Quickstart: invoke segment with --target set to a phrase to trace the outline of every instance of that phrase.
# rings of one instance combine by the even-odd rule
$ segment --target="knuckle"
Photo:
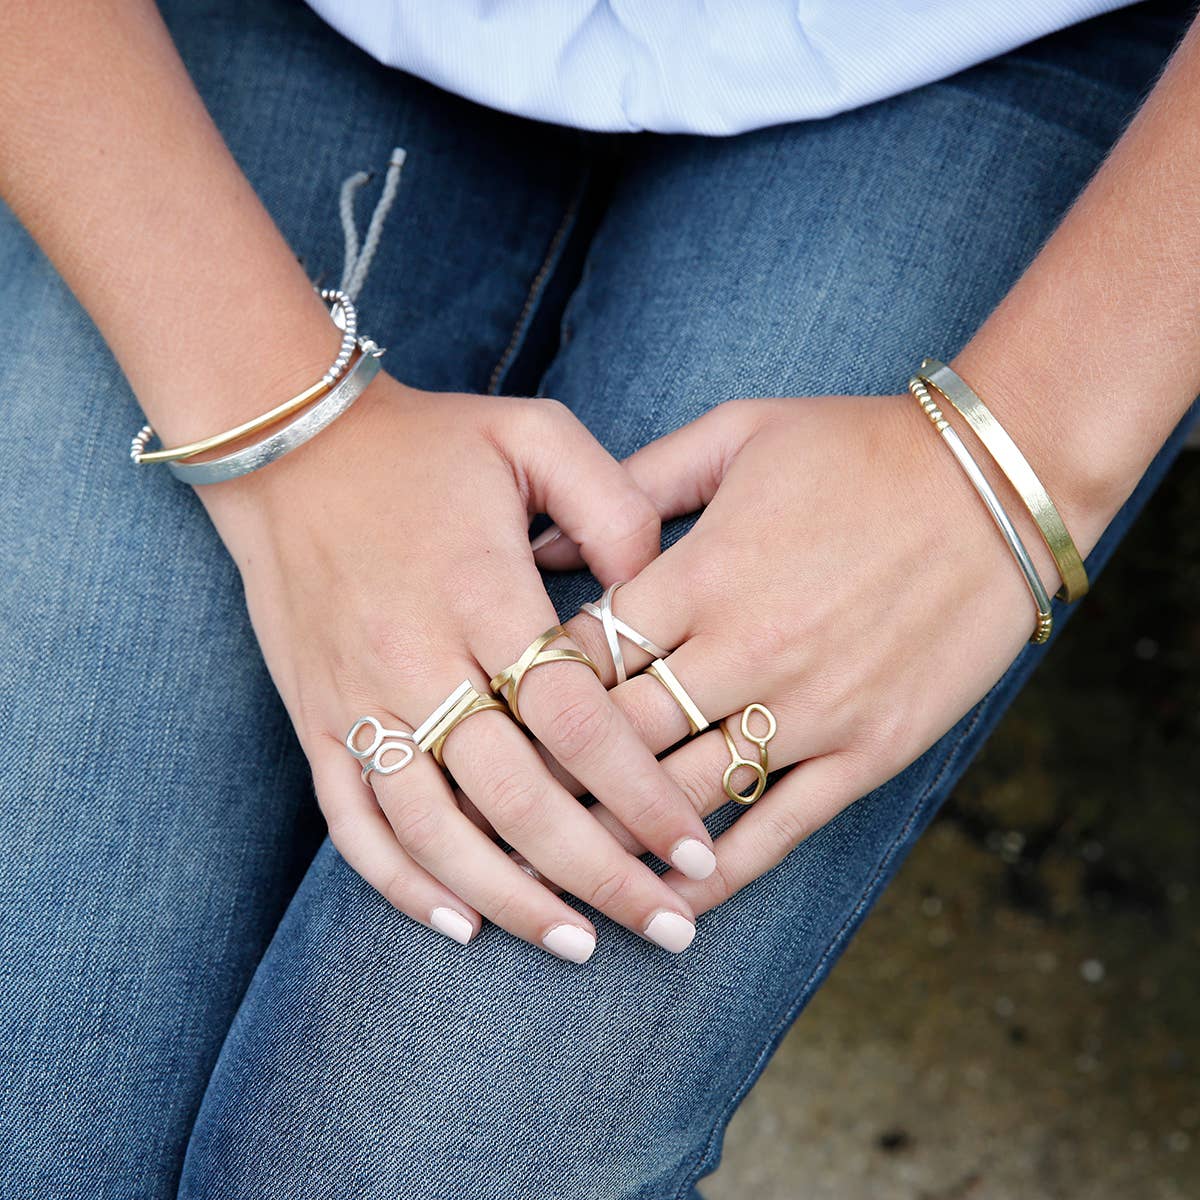
[[[740,632],[740,653],[751,661],[776,665],[782,660],[786,660],[794,651],[797,638],[796,628],[788,622],[763,618],[745,626]]]
[[[759,827],[759,839],[764,852],[764,858],[771,868],[776,865],[809,834],[808,824],[799,813],[790,808],[764,808],[760,814]]]
[[[404,866],[398,865],[389,871],[381,881],[378,891],[397,909],[404,909],[404,901],[409,880],[409,872]]]
[[[600,911],[606,911],[621,904],[629,895],[632,889],[632,881],[627,871],[619,870],[602,876],[589,890],[586,902]]]
[[[562,765],[567,766],[591,756],[606,740],[611,730],[615,712],[608,698],[585,695],[572,700],[559,710],[553,722],[553,753]]]
[[[913,722],[910,714],[898,707],[888,709],[876,718],[873,731],[873,741],[877,757],[886,764],[907,761],[913,737]]]
[[[440,816],[430,804],[410,801],[394,807],[388,817],[398,839],[404,847],[417,857],[424,855],[434,844],[440,832],[442,824]]]
[[[511,929],[518,924],[523,913],[523,908],[517,891],[515,887],[500,893],[488,904],[485,916],[492,922],[502,928]]]
[[[461,629],[477,629],[494,619],[498,581],[502,579],[519,578],[524,564],[491,546],[487,552],[488,557],[480,557],[481,570],[456,572],[453,594],[449,598],[449,610]]]
[[[339,806],[322,805],[322,811],[326,824],[326,830],[331,842],[342,858],[349,862],[350,826],[352,819],[347,812]]]
[[[621,497],[613,499],[608,510],[605,533],[606,540],[613,542],[636,540],[657,532],[661,526],[658,512],[650,498],[638,488],[630,487]]]
[[[519,421],[528,422],[530,428],[535,428],[543,431],[548,427],[559,427],[566,422],[574,422],[576,418],[567,405],[553,397],[523,397],[513,400],[515,407],[512,411]]]
[[[739,397],[726,400],[716,406],[713,412],[714,419],[720,422],[729,430],[741,432],[751,427],[758,419],[762,410],[762,402],[756,399]]]
[[[666,825],[674,815],[676,806],[664,791],[654,786],[647,786],[628,799],[623,823],[633,832],[640,830],[649,830]]]
[[[516,765],[497,771],[489,783],[486,805],[486,815],[494,827],[509,841],[514,834],[518,838],[535,824],[541,813],[542,788],[526,768]]]
[[[701,815],[705,814],[714,796],[721,791],[720,778],[724,767],[717,767],[715,776],[711,764],[673,765],[671,773],[674,781],[697,814]]]
[[[429,637],[426,631],[418,627],[385,618],[365,621],[362,633],[362,643],[371,662],[388,674],[407,674],[420,665],[428,656]]]

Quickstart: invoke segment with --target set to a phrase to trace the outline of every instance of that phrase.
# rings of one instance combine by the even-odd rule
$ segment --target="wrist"
[[[304,286],[257,305],[261,316],[230,320],[228,313],[216,314],[198,323],[186,336],[173,339],[170,356],[159,356],[153,367],[141,360],[128,372],[137,376],[137,395],[163,446],[180,446],[238,426],[270,410],[318,382],[329,369],[342,344],[343,334],[317,293]]]
[[[350,408],[317,434],[265,466],[233,479],[196,487],[196,491],[235,557],[239,557],[233,545],[245,531],[268,532],[282,523],[294,523],[299,512],[313,513],[314,498],[332,496],[338,484],[350,474],[362,473],[364,447],[383,445],[391,429],[379,426],[379,421],[389,422],[398,402],[402,402],[411,390],[380,371]]]
[[[1052,500],[1081,555],[1086,556],[1132,490],[1146,465],[1122,436],[1120,426],[1104,417],[1104,410],[1081,384],[1025,353],[997,355],[977,338],[950,364],[981,397],[988,409],[1016,444]],[[1016,490],[953,405],[944,405],[944,411],[999,494],[1041,572],[1049,592],[1056,592],[1060,582],[1057,566],[1043,542],[1040,530]]]

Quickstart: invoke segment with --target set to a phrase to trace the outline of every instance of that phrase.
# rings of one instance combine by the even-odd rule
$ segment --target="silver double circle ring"
[[[362,764],[361,775],[364,782],[369,782],[369,776],[373,771],[383,775],[391,775],[400,771],[412,761],[416,751],[416,744],[412,733],[402,730],[387,729],[375,717],[363,716],[356,721],[346,736],[344,743],[351,754]],[[360,734],[365,728],[373,731],[369,743],[360,746]],[[392,761],[385,763],[384,757],[393,753],[400,755]]]

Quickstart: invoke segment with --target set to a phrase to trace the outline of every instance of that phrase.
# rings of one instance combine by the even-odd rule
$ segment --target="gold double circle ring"
[[[573,648],[551,648],[549,643],[569,635],[564,627],[559,623],[547,630],[532,641],[515,662],[492,677],[489,684],[491,691],[502,698],[515,722],[524,725],[519,708],[519,694],[522,683],[527,673],[535,667],[561,661],[579,662],[589,667],[602,682],[601,672],[593,661],[580,650]]]
[[[769,760],[768,745],[778,731],[775,715],[762,703],[749,704],[742,713],[740,725],[743,737],[757,747],[759,761],[755,762],[742,756],[723,721],[720,727],[731,756],[731,761],[724,771],[722,781],[723,789],[731,801],[744,806],[752,804],[760,798],[765,790],[769,771]],[[753,786],[748,794],[741,793],[734,789],[732,782],[734,772],[741,767],[751,770],[755,776]],[[753,714],[760,714],[766,721],[765,731],[755,734],[750,723]]]

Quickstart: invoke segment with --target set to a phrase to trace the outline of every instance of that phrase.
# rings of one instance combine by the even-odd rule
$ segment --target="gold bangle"
[[[575,648],[547,649],[549,643],[568,635],[566,629],[560,624],[547,630],[532,641],[515,662],[492,677],[489,684],[492,691],[501,696],[514,720],[524,725],[519,709],[519,691],[525,675],[535,667],[558,661],[580,662],[588,666],[602,682],[601,672],[594,662],[583,652]]]
[[[688,722],[692,736],[708,728],[710,723],[679,681],[664,659],[655,659],[644,672],[656,679],[669,693],[683,713]]]
[[[353,354],[357,339],[357,311],[350,295],[341,289],[322,289],[319,294],[322,300],[330,305],[329,314],[332,321],[342,332],[342,341],[336,358],[318,382],[267,412],[224,432],[180,446],[148,452],[145,447],[154,434],[152,426],[146,424],[134,438],[131,445],[131,458],[139,465],[179,461],[226,445],[272,425],[291,415],[333,388],[343,374]]]
[[[451,732],[460,724],[472,716],[492,709],[504,711],[504,705],[494,697],[482,694],[469,681],[464,680],[436,710],[413,732],[412,738],[420,750],[430,752],[439,766],[443,766],[442,752],[444,743]]]
[[[1050,598],[1020,536],[987,478],[973,458],[955,429],[944,416],[923,380],[915,374],[908,381],[909,390],[957,460],[977,494],[983,502],[1021,571],[1034,599],[1037,616],[1031,642],[1038,644],[1045,642],[1052,634],[1053,614]]]
[[[194,456],[226,445],[265,428],[289,416],[328,391],[334,384],[323,379],[317,383],[271,410],[238,426],[221,433],[181,446],[143,453],[137,458],[138,465],[176,461]]]
[[[1023,454],[974,390],[949,366],[935,358],[924,358],[917,377],[938,391],[965,419],[1020,497],[1036,524],[1043,539],[1055,562],[1062,580],[1057,596],[1068,603],[1078,600],[1088,591],[1089,583],[1083,561],[1054,503]]]

